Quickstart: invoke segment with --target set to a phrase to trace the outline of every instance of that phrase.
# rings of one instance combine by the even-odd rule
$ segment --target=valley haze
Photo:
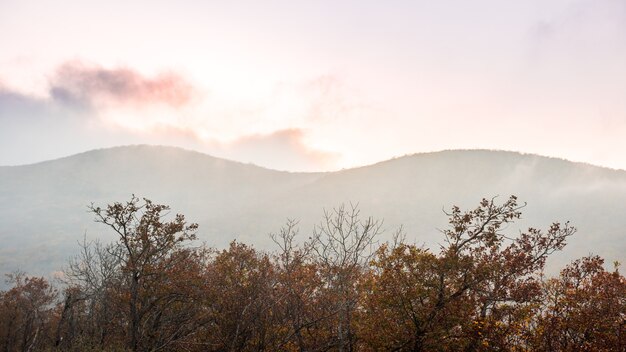
[[[386,241],[401,225],[408,241],[423,244],[436,252],[443,237],[439,231],[447,226],[445,211],[458,204],[463,210],[474,208],[482,198],[498,197],[502,202],[512,194],[528,204],[523,210],[522,219],[506,230],[511,234],[533,227],[545,229],[554,221],[570,221],[578,230],[563,251],[549,258],[547,272],[551,274],[573,259],[593,253],[604,257],[608,263],[625,260],[626,246],[624,206],[626,202],[626,171],[606,168],[564,160],[514,152],[483,150],[452,150],[403,156],[371,165],[332,172],[284,172],[227,160],[175,147],[135,145],[95,150],[59,159],[29,165],[0,166],[0,273],[23,270],[33,275],[49,275],[64,268],[69,257],[75,255],[82,239],[110,242],[116,239],[109,229],[93,222],[93,215],[86,210],[88,205],[104,206],[115,201],[126,201],[134,194],[172,207],[172,213],[183,213],[189,221],[199,223],[199,241],[221,249],[234,239],[267,250],[275,248],[268,234],[278,232],[287,219],[299,220],[299,240],[305,240],[322,217],[324,210],[346,204],[358,204],[362,215],[384,220],[385,233],[379,240]]]

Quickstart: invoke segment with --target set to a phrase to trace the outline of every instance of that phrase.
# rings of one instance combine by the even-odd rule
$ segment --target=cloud
[[[0,165],[11,165],[28,163],[40,161],[75,153],[78,148],[90,149],[98,145],[98,141],[103,141],[98,135],[104,132],[102,128],[94,129],[94,133],[86,134],[86,127],[98,121],[83,111],[72,109],[56,101],[10,90],[0,88]]]
[[[58,68],[50,83],[50,95],[52,99],[72,106],[87,107],[104,104],[123,105],[134,105],[138,106],[154,104],[162,104],[174,107],[179,107],[189,103],[194,94],[194,89],[191,84],[175,73],[163,73],[153,77],[146,77],[135,71],[128,68],[121,68],[109,69],[94,65],[87,65],[80,62],[68,62]]]
[[[199,91],[178,75],[166,74],[148,77],[128,68],[105,68],[73,61],[62,65],[49,77],[47,94],[39,96],[0,87],[0,139],[12,147],[0,152],[0,165],[34,162],[106,146],[141,143],[174,145],[197,150],[213,155],[275,169],[297,171],[314,171],[336,169],[343,155],[330,151],[336,149],[323,128],[329,125],[340,127],[363,116],[366,109],[338,77],[331,75],[321,76],[311,80],[283,84],[266,100],[230,102],[222,100],[214,94],[208,99],[195,93]]]
[[[199,135],[197,130],[169,125],[158,125],[142,134],[133,142],[139,144],[162,144],[173,145],[202,152],[211,155],[241,162],[253,164],[272,169],[294,171],[323,171],[336,169],[341,158],[341,154],[313,147],[307,144],[307,130],[294,128],[277,130],[269,133],[244,135],[228,142],[224,142],[216,139]]]
[[[305,131],[298,129],[287,129],[283,130],[279,130],[269,134],[259,134],[246,136],[227,144],[220,146],[220,153],[225,157],[246,162],[252,162],[258,165],[283,170],[316,171],[335,167],[340,155],[336,153],[314,149],[309,146],[305,143]]]
[[[327,120],[332,120],[340,118],[344,118],[353,113],[361,107],[359,103],[349,99],[345,91],[346,89],[342,81],[337,77],[333,75],[323,75],[305,83],[304,89],[310,100],[309,107],[308,118],[314,121]]]
[[[0,86],[0,119],[14,117],[27,118],[30,116],[34,116],[42,114],[46,109],[46,101],[32,97],[4,88]]]
[[[322,123],[335,123],[340,120],[344,121],[358,119],[369,114],[379,114],[382,109],[374,104],[372,100],[362,96],[361,91],[347,82],[341,75],[333,74],[323,74],[305,80],[288,83],[284,82],[278,85],[274,93],[272,104],[269,110],[275,109],[280,111],[281,105],[289,105],[291,113],[296,112],[300,123],[310,127]]]
[[[622,53],[626,46],[626,3],[622,0],[578,0],[570,3],[566,6],[561,7],[551,15],[537,21],[530,28],[531,39],[534,45],[533,50],[550,51],[561,51],[574,57],[568,59],[593,55],[600,58],[607,53]],[[592,63],[597,63],[597,60],[592,60]]]

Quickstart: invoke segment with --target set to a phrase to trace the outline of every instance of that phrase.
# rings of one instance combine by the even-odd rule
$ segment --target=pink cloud
[[[79,62],[69,62],[58,68],[51,81],[50,93],[53,99],[76,105],[89,106],[102,103],[107,104],[137,105],[164,104],[174,107],[179,107],[188,103],[194,95],[194,88],[180,76],[172,72],[160,74],[154,77],[146,77],[135,71],[128,68],[120,68],[110,69],[94,65],[89,65]]]
[[[323,151],[312,148],[305,143],[305,132],[300,129],[284,129],[268,134],[261,134],[245,136],[225,146],[224,151],[227,155],[238,160],[253,162],[262,166],[271,166],[275,168],[282,169],[316,171],[322,169],[332,168],[340,156],[336,153],[327,151]]]
[[[306,131],[295,128],[277,130],[267,134],[257,134],[245,135],[230,142],[226,143],[211,139],[206,139],[198,135],[196,129],[166,125],[158,125],[142,134],[139,143],[168,144],[201,151],[211,155],[237,161],[251,163],[260,166],[279,170],[302,171],[322,171],[336,169],[341,156],[342,155],[334,151],[321,150],[307,145],[306,140]]]

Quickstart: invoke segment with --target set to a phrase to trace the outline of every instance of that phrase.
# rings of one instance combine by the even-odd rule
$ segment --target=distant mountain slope
[[[94,224],[85,207],[92,202],[99,205],[128,199],[132,193],[172,206],[174,211],[185,214],[190,221],[199,222],[201,240],[215,246],[223,246],[235,238],[265,248],[272,248],[267,233],[277,231],[287,218],[299,218],[303,238],[320,218],[323,210],[347,202],[359,203],[362,214],[384,219],[389,234],[403,224],[408,239],[434,246],[441,238],[437,229],[446,227],[446,217],[442,210],[456,204],[466,208],[475,206],[482,197],[501,196],[502,201],[512,193],[528,203],[523,218],[512,230],[534,226],[546,226],[554,220],[570,220],[579,230],[566,249],[554,262],[559,265],[573,258],[593,252],[604,256],[608,260],[624,260],[626,251],[626,172],[539,156],[497,151],[450,151],[412,155],[364,167],[329,173],[295,173],[281,172],[211,157],[203,154],[170,147],[130,146],[93,151],[61,159],[26,166],[0,167],[0,272],[22,269],[34,274],[45,274],[61,269],[85,233],[88,238],[101,238],[107,241],[113,238],[106,228]]]

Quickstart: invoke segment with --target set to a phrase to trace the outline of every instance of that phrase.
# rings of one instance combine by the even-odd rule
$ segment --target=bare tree
[[[114,313],[112,309],[114,298],[112,293],[119,289],[121,277],[121,260],[123,248],[117,243],[105,245],[98,241],[88,241],[84,236],[83,241],[79,243],[80,251],[78,255],[70,260],[68,266],[64,272],[63,281],[66,285],[64,302],[56,334],[55,346],[59,347],[63,341],[66,345],[71,344],[76,332],[76,328],[79,324],[82,330],[92,342],[104,347],[111,328],[111,323]],[[83,317],[79,317],[76,307],[79,303],[82,307]]]
[[[315,228],[309,243],[314,258],[324,282],[325,288],[328,293],[332,311],[336,316],[334,326],[336,337],[335,344],[339,351],[354,351],[356,339],[353,329],[353,314],[357,308],[358,302],[358,290],[357,286],[360,276],[368,266],[375,253],[376,238],[381,232],[382,222],[371,217],[361,220],[358,205],[351,204],[348,208],[344,205],[329,211],[325,211],[322,222]]]
[[[274,264],[276,268],[278,286],[275,288],[276,310],[282,314],[284,323],[289,329],[279,337],[277,348],[281,349],[289,343],[294,343],[299,351],[310,351],[315,350],[318,338],[319,323],[332,316],[320,309],[317,301],[320,278],[316,263],[311,260],[311,253],[312,249],[309,243],[298,245],[295,240],[298,233],[298,221],[289,219],[279,233],[269,235],[279,248],[278,253],[274,255]]]

